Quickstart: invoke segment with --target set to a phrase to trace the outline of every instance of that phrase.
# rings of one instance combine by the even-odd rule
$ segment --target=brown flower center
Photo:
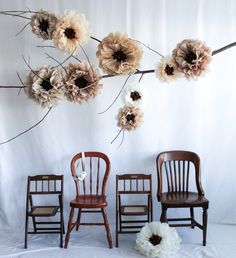
[[[119,62],[125,61],[127,58],[127,56],[123,51],[119,50],[117,51],[115,51],[112,55],[113,58]]]
[[[174,68],[171,66],[170,66],[167,64],[165,68],[165,72],[167,75],[171,75],[171,77],[174,73]]]
[[[75,34],[76,34],[73,28],[66,28],[64,32],[65,36],[70,39],[71,39],[75,38]]]
[[[85,88],[88,84],[88,81],[83,77],[77,77],[74,81],[75,85],[79,88],[81,89]]]
[[[133,124],[135,121],[135,115],[133,114],[128,114],[126,117],[126,119],[129,123],[131,121]]]
[[[46,32],[46,34],[49,27],[49,23],[48,20],[42,19],[39,23],[39,28],[41,32]]]
[[[156,235],[152,235],[149,239],[150,243],[155,246],[159,244],[160,244],[160,243],[162,239],[160,236]]]
[[[133,92],[132,93],[131,91],[130,96],[133,101],[138,101],[136,100],[141,99],[141,97],[139,93],[140,92],[135,91]]]
[[[50,82],[50,78],[44,78],[40,85],[41,85],[44,90],[48,91],[52,89],[53,87]]]
[[[185,61],[190,64],[193,64],[193,61],[196,60],[197,56],[196,53],[195,53],[192,51],[191,51],[187,53],[185,57]]]

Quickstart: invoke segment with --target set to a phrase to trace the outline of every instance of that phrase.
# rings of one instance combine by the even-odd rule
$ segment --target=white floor
[[[139,258],[144,257],[135,250],[135,235],[122,235],[120,238],[120,247],[118,248],[109,249],[107,244],[105,230],[101,227],[81,227],[79,232],[72,232],[69,244],[68,249],[59,248],[59,238],[55,235],[33,235],[29,236],[29,246],[26,251],[23,247],[23,239],[24,237],[22,233],[14,233],[5,230],[0,232],[0,257],[41,258],[58,258],[62,257],[77,258],[103,258],[110,257],[115,258],[119,257],[126,258],[135,257]],[[209,224],[207,243],[206,247],[201,246],[202,236],[202,232],[198,229],[183,228],[177,229],[182,241],[181,248],[175,258],[236,258],[236,225]],[[114,230],[113,233],[113,242],[114,240]]]

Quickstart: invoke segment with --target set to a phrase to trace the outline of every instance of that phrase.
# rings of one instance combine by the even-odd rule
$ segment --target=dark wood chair
[[[143,174],[124,174],[122,175],[116,175],[116,247],[120,246],[119,245],[119,234],[123,234],[138,233],[144,225],[144,223],[152,221],[153,216],[152,209],[152,178],[150,173],[149,175]],[[137,200],[138,204],[123,204],[122,199],[126,195],[133,195],[133,196],[137,195]],[[140,203],[140,198],[142,194],[147,196],[146,200],[144,204]],[[141,217],[143,219],[137,219],[137,217]]]
[[[203,245],[206,246],[207,222],[207,212],[209,201],[204,197],[204,193],[203,189],[201,185],[200,176],[200,159],[197,154],[192,152],[186,151],[176,150],[178,151],[169,151],[163,152],[158,155],[156,160],[158,179],[158,188],[157,197],[159,202],[161,202],[162,209],[161,218],[160,217],[161,222],[165,222],[168,223],[172,221],[188,221],[192,222],[188,224],[170,224],[170,226],[179,227],[190,226],[192,229],[196,226],[202,230],[203,230]],[[190,218],[167,218],[167,208],[190,208]],[[202,225],[195,221],[194,216],[194,208],[201,207],[203,210],[202,221],[203,221]],[[167,191],[163,192],[163,177],[167,178],[166,179],[166,190]],[[190,182],[192,187],[194,184],[195,191],[189,191]],[[194,180],[189,181],[192,175]]]
[[[109,247],[112,248],[112,237],[111,237],[109,225],[105,208],[106,208],[108,204],[106,198],[105,190],[110,171],[110,161],[108,157],[104,154],[100,152],[84,152],[85,160],[85,168],[84,167],[82,157],[82,152],[74,156],[71,162],[71,172],[75,182],[76,188],[76,198],[70,202],[70,207],[71,207],[64,247],[67,248],[70,236],[70,232],[72,231],[74,227],[78,230],[79,226],[82,225],[92,226],[105,225]],[[103,218],[104,222],[102,223],[92,222],[94,223],[81,223],[81,213],[102,213]],[[82,172],[85,169],[87,174],[83,181],[77,180],[78,176],[77,170],[78,171],[81,163],[82,168]],[[73,218],[75,209],[78,209],[78,213],[77,218],[75,222],[73,222]]]
[[[60,234],[60,247],[63,247],[63,235],[64,231],[63,210],[63,175],[38,175],[34,176],[28,176],[27,190],[26,205],[25,233],[25,243],[24,247],[27,248],[28,234]],[[58,196],[58,201],[57,205],[41,205],[34,205],[34,200],[36,195],[41,197],[41,202],[46,201],[45,198],[49,198],[49,196],[56,195]],[[43,221],[39,218],[48,217],[52,217],[58,215],[59,219],[55,221]],[[29,217],[33,218],[32,219],[33,227],[33,231],[28,229],[28,225]],[[50,227],[49,227],[44,225],[54,225]],[[44,195],[44,201],[42,199]],[[55,225],[58,225],[57,228]],[[39,200],[36,201],[39,202]]]

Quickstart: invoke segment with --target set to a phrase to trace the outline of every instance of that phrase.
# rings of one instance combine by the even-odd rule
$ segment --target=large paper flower
[[[76,14],[72,11],[65,11],[64,15],[61,16],[58,20],[53,36],[53,40],[56,46],[63,51],[71,53],[72,52],[80,45],[82,45],[88,40],[90,36],[88,23],[83,14]]]
[[[122,128],[123,130],[127,130],[129,131],[134,130],[138,127],[139,127],[142,121],[143,115],[143,114],[139,108],[132,107],[128,106],[125,106],[119,110],[118,119],[118,126]]]
[[[165,82],[169,82],[173,81],[179,77],[180,75],[180,74],[177,70],[176,64],[175,63],[170,56],[166,56],[165,58],[164,56],[158,64],[155,73],[156,71],[156,75],[161,81]]]
[[[63,78],[60,70],[53,68],[49,66],[44,66],[36,70],[30,72],[27,78],[25,85],[25,91],[28,96],[35,101],[44,107],[50,107],[55,106],[62,97],[63,95]]]
[[[65,79],[65,95],[69,101],[72,101],[78,103],[86,102],[95,97],[100,91],[103,85],[99,82],[100,78],[95,68],[88,63],[84,61],[84,62],[76,64],[69,64],[67,68],[66,67],[67,72],[67,75]]]
[[[45,40],[49,40],[52,39],[53,33],[54,32],[57,21],[57,17],[52,13],[42,10],[41,10],[33,15],[32,15],[30,24],[32,28],[32,31],[36,36]]]
[[[189,79],[192,78],[196,78],[203,74],[206,70],[211,60],[212,53],[209,47],[207,47],[205,43],[199,40],[187,39],[185,39],[179,43],[173,51],[172,53],[172,57],[179,71],[184,73],[185,77]]]
[[[111,33],[106,37],[102,41],[98,46],[98,50],[96,54],[99,60],[99,65],[102,69],[104,73],[115,75],[126,75],[131,74],[136,71],[137,68],[139,68],[142,55],[141,49],[138,43],[130,38],[125,34],[117,32],[115,33]]]
[[[125,104],[128,106],[138,107],[142,107],[142,106],[144,102],[144,91],[140,84],[134,84],[127,88],[126,92],[125,90],[124,98]]]
[[[171,255],[175,255],[178,250],[179,250],[180,246],[181,239],[179,237],[175,229],[176,228],[171,228],[167,223],[155,222],[149,222],[151,223],[146,223],[146,224],[137,235],[136,243],[137,247],[137,250],[147,257],[166,258],[170,256]]]

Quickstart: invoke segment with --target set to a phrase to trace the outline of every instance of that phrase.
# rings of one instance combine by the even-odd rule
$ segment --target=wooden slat
[[[90,195],[92,195],[92,157],[90,157]]]
[[[183,173],[183,179],[182,177],[183,183],[183,188],[182,188],[184,192],[185,190],[185,161],[181,161],[183,162],[183,169],[182,167],[183,171],[182,175]]]
[[[178,191],[177,186],[177,178],[176,165],[174,160],[173,163],[174,171],[175,185],[175,191]]]
[[[98,196],[99,188],[99,183],[100,169],[100,158],[98,158],[97,167],[97,181],[96,192]]]
[[[186,185],[187,183],[186,188],[187,193],[188,192],[189,186],[189,171],[190,167],[190,163],[188,160],[187,171],[187,177],[186,182],[187,180]]]
[[[179,181],[179,191],[181,191],[181,177],[180,164],[180,160],[178,160],[178,167]]]
[[[173,177],[171,163],[171,161],[167,162],[169,163],[169,170],[171,185],[171,190],[173,193],[174,190]]]
[[[170,183],[168,171],[166,162],[164,162],[165,169],[166,173],[167,183],[168,189],[168,193],[170,190]]]

